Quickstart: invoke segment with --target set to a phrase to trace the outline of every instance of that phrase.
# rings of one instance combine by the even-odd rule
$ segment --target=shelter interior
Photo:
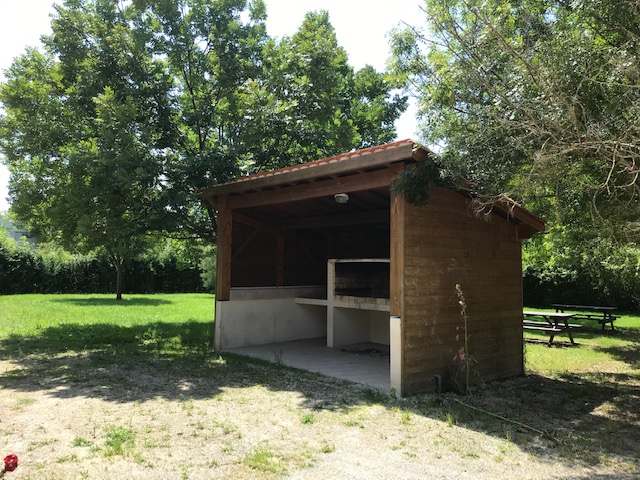
[[[388,351],[389,340],[390,254],[390,193],[387,187],[349,193],[347,202],[338,204],[333,194],[302,200],[234,210],[231,239],[230,299],[242,299],[242,306],[236,305],[244,314],[234,312],[235,326],[250,330],[240,335],[237,329],[220,328],[221,348],[307,338],[326,337],[326,344],[331,347],[360,343],[378,344]],[[276,317],[248,314],[252,299],[257,299],[262,309],[265,298],[281,306],[272,305]],[[242,338],[240,343],[231,337]]]
[[[337,203],[332,195],[287,203],[235,210],[232,240],[232,252],[231,283],[233,287],[296,286],[327,285],[327,260],[333,258],[390,258],[390,195],[388,187],[351,193],[346,203]]]

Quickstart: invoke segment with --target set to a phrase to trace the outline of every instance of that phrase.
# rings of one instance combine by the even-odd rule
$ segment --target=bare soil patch
[[[467,399],[453,395],[431,395],[398,400],[365,387],[233,355],[204,355],[186,358],[112,351],[49,355],[16,355],[0,360],[0,408],[2,456],[15,452],[21,461],[17,470],[4,476],[17,479],[244,479],[265,478],[319,479],[324,478],[359,479],[395,478],[410,479],[439,478],[447,479],[638,478],[640,442],[640,379],[635,375],[594,373],[552,379],[534,375],[484,386]]]

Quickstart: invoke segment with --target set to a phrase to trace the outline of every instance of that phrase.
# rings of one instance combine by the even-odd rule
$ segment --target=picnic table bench
[[[620,317],[612,314],[618,307],[604,306],[581,305],[565,304],[552,304],[552,307],[556,309],[556,312],[565,312],[565,310],[578,311],[578,313],[574,313],[574,319],[596,320],[601,325],[601,329],[604,330],[606,324],[609,323],[612,330],[615,330],[613,322]]]
[[[548,346],[552,344],[556,334],[566,331],[571,343],[575,345],[572,330],[580,327],[580,325],[570,324],[569,319],[573,318],[574,314],[569,313],[547,312],[523,311],[523,329],[534,331],[541,331],[549,334]],[[536,320],[530,320],[535,317],[544,321]]]

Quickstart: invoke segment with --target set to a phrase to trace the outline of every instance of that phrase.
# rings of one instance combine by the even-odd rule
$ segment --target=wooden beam
[[[217,247],[216,300],[221,301],[226,301],[230,300],[231,281],[232,238],[232,233],[233,211],[228,207],[227,196],[218,197],[217,206],[218,215],[217,220]]]
[[[527,210],[519,206],[517,206],[509,212],[511,215],[522,222],[529,225],[533,229],[538,232],[544,232],[546,227],[544,221]],[[532,235],[537,232],[532,232],[531,236]]]
[[[228,204],[231,209],[254,207],[280,203],[292,202],[331,195],[342,192],[346,193],[390,186],[396,174],[390,168],[376,171],[319,181],[309,184],[289,186],[277,189],[231,196],[228,200]]]
[[[355,152],[337,156],[330,159],[325,159],[279,170],[263,175],[251,177],[245,180],[241,178],[233,182],[204,189],[198,193],[198,197],[213,196],[251,190],[255,190],[303,181],[307,181],[324,176],[334,176],[366,169],[374,168],[396,162],[408,160],[413,162],[416,154],[414,147],[415,143],[410,141],[390,148],[376,147],[366,150],[361,153]]]
[[[287,239],[301,243],[309,242],[322,243],[316,238],[302,238],[295,233],[278,227],[238,212],[234,211],[233,219],[239,223],[267,232],[275,236],[282,235]]]
[[[264,231],[273,235],[279,235],[283,233],[282,229],[275,226],[254,218],[243,214],[238,212],[234,212],[234,220],[245,225]]]
[[[251,233],[243,243],[236,250],[232,255],[232,260],[234,260],[247,248],[248,248],[258,235],[259,235],[260,231],[259,229],[254,229]]]
[[[529,226],[533,230],[529,236],[523,238],[530,238],[535,233],[540,232],[544,232],[546,227],[544,221],[524,208],[518,205],[511,204],[505,201],[497,201],[492,206],[502,212],[506,216],[507,220],[512,221],[513,218]]]
[[[412,156],[415,160],[419,162],[425,158],[432,152],[429,152],[431,151],[420,145],[416,145],[417,148],[414,148],[412,152]]]
[[[389,209],[374,211],[348,213],[344,214],[330,215],[306,218],[297,218],[280,222],[279,225],[283,230],[298,229],[309,229],[329,227],[336,227],[352,225],[374,224],[381,223],[389,223],[390,216]]]
[[[525,223],[521,223],[516,226],[516,240],[520,241],[525,240],[531,238],[534,234],[540,232],[537,229]]]

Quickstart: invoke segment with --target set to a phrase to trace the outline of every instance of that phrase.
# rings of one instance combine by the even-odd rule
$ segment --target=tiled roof
[[[406,139],[378,146],[376,146],[337,155],[309,162],[286,167],[280,169],[252,174],[240,177],[229,182],[227,184],[239,183],[254,180],[259,178],[263,178],[281,175],[287,173],[345,161],[355,158],[364,156],[383,151],[390,150],[409,144],[415,145],[417,142],[410,139]]]

